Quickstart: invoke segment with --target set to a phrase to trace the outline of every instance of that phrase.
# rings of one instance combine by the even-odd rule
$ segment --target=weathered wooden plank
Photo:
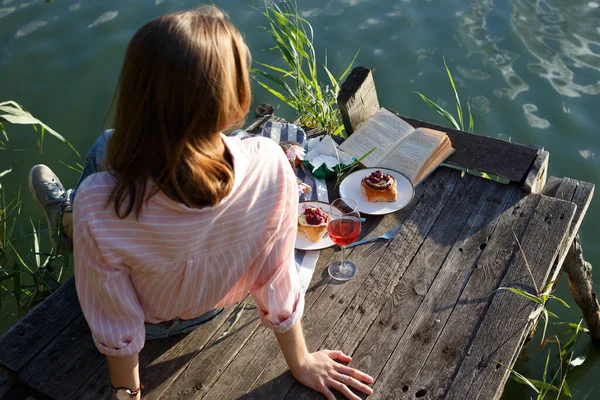
[[[550,281],[555,281],[560,273],[562,266],[586,213],[594,193],[594,185],[586,182],[582,182],[569,178],[560,178],[550,177],[549,181],[544,190],[544,194],[558,199],[572,202],[578,207],[572,221],[568,234],[561,245],[556,259],[554,264],[553,271],[550,276]]]
[[[521,185],[524,181],[537,156],[538,149],[494,138],[462,131],[399,115],[395,110],[388,109],[416,128],[423,127],[444,131],[449,137],[455,152],[445,162],[455,166],[484,172],[506,178]]]
[[[543,191],[542,194],[552,197],[567,201],[570,201],[576,190],[579,181],[567,177],[563,178],[559,178],[551,176],[548,179]]]
[[[522,195],[522,190],[515,187],[506,186],[486,181],[487,191],[478,199],[474,199],[474,208],[456,241],[448,245],[451,249],[421,304],[388,361],[378,380],[376,397],[387,396],[391,398],[414,398],[417,392],[427,394],[427,388],[411,385],[428,359],[428,358],[455,307],[478,260],[486,247],[497,226],[500,215],[518,201]]]
[[[19,380],[49,397],[53,399],[65,398],[78,389],[102,364],[104,360],[94,345],[90,332],[84,317],[81,313],[64,331],[27,365],[18,376]]]
[[[469,347],[468,354],[461,365],[447,393],[447,398],[452,399],[477,398],[486,399],[499,398],[509,373],[501,364],[512,368],[525,338],[532,326],[529,316],[536,307],[532,301],[507,291],[497,291],[494,296],[480,327]],[[534,294],[544,286],[562,240],[566,236],[576,208],[572,203],[542,196],[535,213],[520,241],[526,260],[519,252],[515,252],[506,274],[501,282],[501,287],[516,287]]]
[[[372,279],[365,282],[353,301],[365,310],[364,314],[345,312],[330,333],[322,346],[326,348],[340,348],[354,357],[350,365],[376,377],[385,364],[420,304],[424,296],[446,258],[462,227],[466,223],[480,196],[487,191],[491,182],[466,175],[459,183],[416,254],[405,262],[402,270],[390,270],[382,263],[371,272]],[[309,398],[306,388],[296,385],[288,395],[288,399],[298,399]],[[393,276],[401,277],[399,283],[392,288],[385,284]]]
[[[549,154],[547,151],[541,150],[536,157],[534,162],[529,171],[522,186],[525,191],[532,193],[541,193],[545,186],[547,179],[547,174],[549,159]]]
[[[467,281],[461,284],[464,288],[425,363],[414,379],[401,379],[396,383],[407,394],[413,395],[418,391],[426,391],[430,399],[442,397],[461,363],[471,339],[489,307],[490,297],[494,292],[506,271],[508,263],[516,250],[514,235],[522,237],[523,232],[533,215],[541,196],[526,196],[501,214],[492,235],[485,238],[487,242],[483,241],[476,248],[459,247],[458,251],[472,269]],[[522,195],[520,189],[516,189],[519,199]],[[474,234],[475,245],[480,237]]]
[[[8,374],[7,373],[3,373],[0,377],[0,399],[4,399],[8,394],[14,382],[14,378]]]
[[[239,352],[231,363],[207,393],[204,397],[208,399],[219,398],[235,398],[245,393],[259,377],[262,372],[279,352],[279,346],[270,328],[260,326]],[[325,249],[321,253],[307,292],[305,296],[305,315],[309,311],[331,280],[327,273],[326,268],[330,263],[339,258],[339,252],[334,252],[330,249]],[[367,221],[363,223],[361,235],[368,234],[371,226],[381,219],[380,217],[368,217]],[[370,235],[376,235],[379,233],[371,232]],[[351,250],[349,257],[354,257]],[[377,224],[378,232],[381,224]]]
[[[383,282],[380,290],[387,290],[390,294],[398,282],[402,272],[415,254],[460,180],[460,173],[446,169],[440,169],[427,180],[416,197],[414,207],[403,224],[403,230],[387,247],[372,251],[369,246],[358,247],[351,255],[351,259],[360,266],[357,275],[349,282],[342,284],[331,282],[315,304],[304,317],[305,334],[308,346],[311,351],[322,348],[322,344],[341,316],[349,308],[353,314],[364,314],[368,312],[360,306],[362,300],[355,304],[356,293],[366,280]],[[285,394],[295,382],[289,374],[283,374],[287,369],[283,358],[279,353],[253,385],[249,398],[265,398],[274,396],[272,382],[276,382],[276,398],[284,398],[280,393]],[[378,270],[381,275],[375,274],[375,278],[371,275]],[[386,251],[381,255],[382,250]]]
[[[477,202],[472,200],[478,198],[485,192],[489,182],[466,175],[457,185],[452,196],[431,228],[425,235],[425,239],[416,252],[409,253],[407,258],[403,253],[400,267],[395,270],[386,270],[371,283],[363,285],[365,292],[361,306],[366,311],[360,322],[354,318],[347,320],[343,318],[340,327],[332,330],[326,342],[342,344],[342,348],[353,356],[352,366],[377,377],[383,368],[406,329],[448,254],[451,247]],[[393,287],[388,287],[384,280],[396,280],[401,277],[399,283]],[[291,392],[288,398],[302,398]]]
[[[358,66],[352,70],[341,86],[337,99],[338,106],[347,135],[351,135],[361,124],[367,120],[380,108],[373,77],[372,71],[366,67]]]
[[[216,343],[216,339],[232,325],[238,305],[232,305],[212,320],[186,335],[180,339],[176,337],[167,339],[165,344],[140,371],[140,378],[144,385],[144,398],[153,399],[164,399],[166,392],[170,392],[170,387],[182,373],[188,370],[191,362]],[[257,317],[254,310],[245,309],[240,319],[227,337],[227,342],[236,336],[241,329],[247,328],[248,320]],[[247,297],[244,301],[248,301]]]
[[[187,359],[183,370],[170,385],[160,385],[165,390],[155,390],[150,394],[149,399],[198,399],[204,396],[238,352],[244,345],[260,324],[255,305],[251,298],[246,298],[245,303],[245,308],[232,331],[223,338],[219,339],[234,320],[235,315],[231,317],[229,322],[225,324],[210,338],[209,343],[201,351],[191,342],[184,351]],[[160,368],[160,357],[148,367],[154,366]]]
[[[82,315],[76,293],[73,278],[66,282],[47,299],[0,337],[0,365],[9,371],[17,373],[62,332],[75,318]]]
[[[102,357],[102,365],[95,371],[89,370],[90,375],[87,380],[82,379],[79,388],[70,395],[68,399],[85,400],[90,400],[110,398],[111,396],[108,366],[105,361],[105,357],[98,352],[98,357]],[[141,378],[142,382],[146,383],[145,379],[146,373],[145,366],[162,351],[163,352],[172,347],[185,337],[185,335],[180,335],[166,339],[146,341],[144,347],[140,353],[139,358]]]

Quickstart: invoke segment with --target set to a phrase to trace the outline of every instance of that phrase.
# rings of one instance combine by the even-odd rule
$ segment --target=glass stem
[[[342,271],[346,269],[345,258],[345,246],[340,246],[341,248],[342,254],[342,258],[341,263],[340,270],[343,270]]]

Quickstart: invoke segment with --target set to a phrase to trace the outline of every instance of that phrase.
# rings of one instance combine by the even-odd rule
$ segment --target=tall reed
[[[271,37],[274,43],[272,50],[278,50],[285,66],[280,67],[259,62],[255,62],[262,68],[253,68],[252,71],[258,84],[296,111],[296,122],[302,125],[324,130],[333,135],[342,135],[343,126],[337,107],[337,95],[340,89],[340,83],[350,71],[358,52],[343,73],[337,79],[328,68],[326,55],[323,67],[330,81],[324,85],[319,79],[316,52],[313,44],[314,36],[312,25],[305,19],[299,16],[297,3],[284,2],[282,8],[275,3],[265,7],[263,14],[268,25],[263,27]]]

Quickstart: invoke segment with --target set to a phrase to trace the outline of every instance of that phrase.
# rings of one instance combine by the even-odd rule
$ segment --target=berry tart
[[[391,202],[396,201],[397,195],[396,180],[391,175],[384,173],[380,170],[378,170],[364,177],[361,182],[361,190],[369,202]]]
[[[312,242],[318,242],[324,237],[327,232],[327,224],[329,217],[322,209],[315,207],[305,206],[298,218],[298,233],[301,234],[307,238]]]

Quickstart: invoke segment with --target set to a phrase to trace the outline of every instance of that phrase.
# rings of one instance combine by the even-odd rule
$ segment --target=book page
[[[361,162],[367,167],[375,167],[391,152],[396,148],[398,144],[412,132],[414,132],[414,128],[409,124],[389,111],[382,108],[375,113],[370,119],[365,122],[347,139],[340,145],[340,149],[358,159],[375,147],[375,150]]]
[[[418,178],[423,174],[420,173],[423,167],[446,136],[444,133],[427,129],[418,129],[405,138],[399,146],[379,163],[379,166],[396,170],[402,173],[408,177],[415,186],[418,182]]]

